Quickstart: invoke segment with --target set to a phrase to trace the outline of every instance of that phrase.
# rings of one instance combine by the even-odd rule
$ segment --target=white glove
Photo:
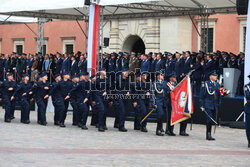
[[[201,110],[204,111],[205,111],[205,108],[204,107],[200,107]]]

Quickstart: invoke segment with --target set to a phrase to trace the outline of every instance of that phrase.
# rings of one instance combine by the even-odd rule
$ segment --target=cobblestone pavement
[[[72,115],[68,113],[66,124],[67,128],[61,128],[53,125],[53,113],[47,113],[48,126],[41,126],[36,124],[36,112],[31,111],[31,124],[27,125],[20,123],[20,111],[16,111],[15,116],[17,118],[10,123],[4,123],[3,117],[5,112],[0,108],[0,167],[93,167],[137,167],[141,166],[146,167],[150,166],[161,167],[169,166],[172,167],[192,166],[203,167],[225,167],[240,166],[250,167],[250,149],[247,148],[247,143],[244,130],[232,129],[225,127],[218,127],[215,135],[216,141],[205,141],[205,126],[201,125],[193,125],[193,129],[191,132],[188,128],[189,137],[183,137],[178,135],[174,137],[165,136],[161,137],[155,135],[156,123],[148,123],[148,133],[133,131],[133,122],[126,122],[126,127],[130,130],[126,133],[120,132],[113,128],[114,118],[108,118],[107,122],[109,130],[103,133],[97,131],[95,127],[88,126],[89,130],[82,130],[71,125]],[[176,125],[175,132],[178,133],[179,125]],[[90,118],[87,122],[89,126]]]

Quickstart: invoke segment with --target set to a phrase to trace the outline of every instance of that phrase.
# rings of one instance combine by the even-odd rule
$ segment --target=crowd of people
[[[5,122],[10,122],[14,118],[15,104],[16,100],[21,100],[21,122],[26,124],[30,123],[29,116],[31,101],[35,100],[38,106],[37,117],[37,123],[41,125],[46,125],[46,110],[50,95],[55,109],[54,124],[64,128],[65,117],[66,119],[69,103],[73,106],[73,116],[72,125],[77,126],[83,129],[88,129],[86,124],[90,108],[92,112],[91,125],[96,126],[100,132],[107,130],[106,121],[106,116],[108,111],[111,106],[115,107],[116,114],[114,126],[122,132],[126,132],[125,123],[126,111],[130,103],[135,112],[134,130],[139,130],[143,132],[147,132],[147,120],[141,121],[148,113],[150,107],[155,107],[157,112],[157,122],[156,135],[163,137],[164,133],[170,136],[175,136],[174,127],[170,125],[171,114],[172,106],[171,108],[170,92],[180,81],[192,71],[191,78],[194,95],[202,94],[200,101],[202,110],[206,110],[208,115],[207,124],[207,140],[215,140],[211,136],[211,127],[212,123],[210,117],[214,117],[214,109],[220,105],[219,83],[215,84],[217,77],[223,75],[223,68],[238,68],[241,72],[238,93],[243,96],[244,72],[244,53],[236,54],[218,51],[211,54],[207,54],[201,51],[198,53],[187,51],[180,53],[177,52],[173,54],[169,52],[159,53],[140,54],[123,52],[100,55],[99,67],[95,74],[90,76],[87,67],[87,53],[83,54],[80,51],[75,54],[62,54],[58,53],[43,56],[40,52],[34,55],[24,53],[21,55],[14,53],[10,55],[2,55],[0,61],[1,89],[1,94],[5,110]],[[181,123],[179,134],[183,136],[189,136],[186,132],[187,120]],[[163,128],[163,122],[166,114],[167,116],[167,123],[165,131]],[[202,81],[207,85],[207,89],[202,89]],[[133,98],[125,98],[135,94],[140,95]],[[208,102],[217,105],[207,105],[206,99],[211,100]],[[108,95],[119,95],[114,98]]]

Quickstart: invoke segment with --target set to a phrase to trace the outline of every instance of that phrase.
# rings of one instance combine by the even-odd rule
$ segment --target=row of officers
[[[134,82],[130,82],[128,69],[122,70],[115,80],[115,82],[111,82],[110,76],[108,76],[105,68],[100,68],[98,73],[89,77],[89,74],[86,72],[71,76],[67,73],[55,75],[55,81],[51,85],[47,81],[48,77],[43,72],[38,78],[35,84],[30,83],[28,74],[24,74],[20,83],[15,82],[11,73],[7,74],[7,78],[1,85],[1,90],[2,98],[5,110],[5,122],[10,122],[14,119],[15,103],[18,98],[20,100],[21,110],[21,122],[26,124],[30,123],[29,114],[30,116],[30,104],[32,100],[35,100],[38,108],[37,113],[37,123],[46,126],[46,109],[50,95],[54,106],[54,124],[65,128],[65,121],[67,114],[69,103],[71,103],[73,110],[73,116],[72,125],[77,126],[85,130],[89,128],[86,125],[90,107],[92,111],[91,125],[96,126],[101,133],[107,130],[106,119],[108,109],[113,105],[116,113],[114,127],[122,132],[126,132],[125,123],[126,111],[131,102],[135,113],[134,126],[134,130],[139,130],[143,132],[147,132],[147,119],[142,122],[143,118],[148,114],[150,107],[156,107],[157,119],[156,135],[163,137],[164,133],[170,136],[175,136],[174,127],[170,125],[171,113],[172,111],[170,93],[177,84],[177,76],[173,73],[169,75],[169,81],[165,81],[164,77],[164,73],[158,72],[156,74],[154,83],[148,80],[149,76],[148,72],[136,73]],[[215,119],[216,111],[220,103],[219,85],[216,81],[218,75],[214,72],[210,72],[209,79],[205,83],[201,90],[201,95],[200,102],[202,111],[206,111],[207,123],[206,140],[214,140],[211,135],[211,127],[213,123],[211,118]],[[180,129],[179,134],[183,136],[190,136],[186,133],[187,121],[180,122]],[[167,119],[166,129],[163,128],[163,121]]]

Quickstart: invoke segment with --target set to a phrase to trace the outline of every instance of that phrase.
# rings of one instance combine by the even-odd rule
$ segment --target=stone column
[[[145,42],[146,53],[153,52],[158,52],[160,48],[160,19],[147,19],[147,20],[146,37],[144,42]]]
[[[118,52],[120,48],[119,37],[119,21],[117,20],[112,20],[111,22],[110,37],[110,51],[113,52]]]

